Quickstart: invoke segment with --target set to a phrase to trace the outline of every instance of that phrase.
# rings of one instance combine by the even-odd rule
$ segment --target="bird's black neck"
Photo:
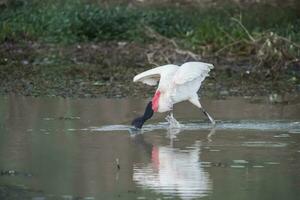
[[[149,119],[153,116],[154,112],[152,108],[152,101],[150,101],[147,105],[143,116],[142,117],[144,120],[145,121]]]

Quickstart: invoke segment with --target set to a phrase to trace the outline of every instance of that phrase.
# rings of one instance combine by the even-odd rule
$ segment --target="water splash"
[[[167,115],[165,119],[166,119],[169,124],[169,128],[172,129],[180,129],[181,127],[180,123],[174,118],[173,113],[170,113],[170,115]]]
[[[216,130],[248,130],[271,131],[285,131],[291,134],[296,134],[300,133],[300,122],[296,121],[279,120],[271,121],[265,121],[243,120],[238,121],[218,121],[215,127]],[[166,122],[162,122],[154,124],[148,124],[143,127],[142,131],[145,132],[157,130],[164,130],[169,129],[173,126],[173,129],[188,130],[211,130],[212,128],[211,124],[206,122],[200,121],[196,121],[185,123],[180,123],[174,118],[168,118]],[[92,132],[97,131],[101,132],[104,131],[127,131],[133,128],[132,126],[126,125],[108,125],[104,126],[96,127],[91,127],[84,129],[80,130],[87,130]]]

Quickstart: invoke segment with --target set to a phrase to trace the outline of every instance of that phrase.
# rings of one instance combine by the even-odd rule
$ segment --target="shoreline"
[[[179,53],[170,46],[162,46],[158,43],[142,44],[133,42],[129,43],[112,42],[96,43],[84,43],[65,46],[40,44],[35,42],[25,43],[5,43],[0,46],[0,94],[3,95],[10,93],[27,96],[50,96],[52,95],[66,97],[116,97],[116,98],[129,96],[144,97],[148,97],[154,94],[155,87],[148,86],[141,83],[133,83],[132,78],[137,74],[150,68],[155,67],[155,63],[159,65],[167,64],[167,60],[176,64],[196,60],[187,52],[183,53]],[[211,72],[209,77],[203,83],[200,90],[200,95],[214,97],[223,96],[262,96],[274,93],[282,94],[287,93],[300,93],[300,71],[298,67],[298,63],[284,71],[276,71],[270,72],[270,68],[258,67],[254,69],[252,57],[231,57],[224,59],[220,59],[220,57],[204,57],[198,61],[213,63],[215,67]],[[153,55],[152,52],[159,52]],[[152,55],[151,60],[148,54]]]

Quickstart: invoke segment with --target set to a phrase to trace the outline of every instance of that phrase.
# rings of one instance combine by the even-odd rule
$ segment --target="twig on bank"
[[[195,60],[200,60],[201,58],[201,56],[192,52],[188,50],[185,50],[179,47],[179,46],[174,39],[170,39],[160,34],[154,30],[150,27],[149,26],[145,26],[146,33],[149,37],[157,39],[159,41],[164,41],[170,44],[175,47],[175,52],[181,55],[187,55],[194,59]],[[167,58],[166,59],[169,63],[169,59]]]
[[[252,42],[255,42],[255,39],[253,37],[246,28],[241,22],[242,21],[232,17],[231,20],[237,22],[247,35]]]
[[[294,42],[284,37],[276,35],[277,38],[291,44],[292,45],[300,49],[300,44]]]
[[[233,42],[223,47],[215,52],[215,55],[219,55],[220,53],[226,49],[227,49],[240,43],[244,41],[243,40],[240,40]]]
[[[153,53],[147,53],[146,56],[149,64],[156,65],[154,66],[158,66],[160,65],[156,63],[153,59],[154,55],[156,52],[151,52]]]

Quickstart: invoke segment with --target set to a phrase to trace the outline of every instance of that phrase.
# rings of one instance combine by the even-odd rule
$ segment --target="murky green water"
[[[132,99],[91,99],[75,100],[55,98],[30,98],[11,96],[0,98],[0,199],[32,199],[36,200],[51,199],[187,199],[273,199],[299,199],[300,192],[300,101],[283,104],[269,104],[264,99],[257,101],[240,98],[230,98],[226,100],[203,100],[202,104],[218,122],[217,127],[212,129],[201,113],[188,103],[179,104],[176,108],[175,116],[183,125],[183,130],[168,130],[164,120],[164,115],[156,115],[145,127],[145,131],[138,133],[130,133],[128,125],[133,117],[139,114],[147,101]],[[116,159],[119,161],[119,170]]]

